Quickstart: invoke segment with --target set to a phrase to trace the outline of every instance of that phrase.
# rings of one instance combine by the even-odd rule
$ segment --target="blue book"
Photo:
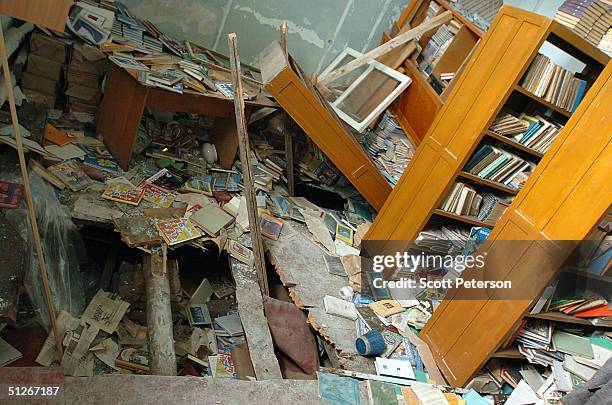
[[[320,372],[316,372],[317,377],[319,384],[319,396],[331,404],[336,405],[360,405],[360,397],[359,384],[356,379],[349,377],[344,377],[333,374]]]
[[[528,130],[524,133],[522,137],[519,141],[519,143],[523,144],[530,139],[537,130],[542,126],[542,122],[538,121],[539,122],[534,122],[529,126]]]
[[[486,156],[490,153],[493,152],[493,147],[490,145],[484,145],[473,155],[467,163],[464,168],[465,169],[463,170],[468,172],[478,163]]]
[[[584,95],[586,87],[586,82],[585,80],[577,79],[581,81],[580,82],[579,88],[576,96],[574,100],[574,103],[569,111],[573,113],[576,110]]]

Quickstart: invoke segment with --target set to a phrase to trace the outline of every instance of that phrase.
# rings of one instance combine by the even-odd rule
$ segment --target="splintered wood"
[[[236,286],[236,298],[240,315],[240,319],[244,329],[251,359],[257,380],[282,379],[282,374],[275,353],[272,339],[263,309],[262,295],[259,290],[255,269],[230,257],[230,266]]]
[[[347,319],[327,314],[324,308],[323,299],[326,295],[337,296],[340,288],[349,284],[347,278],[328,273],[323,252],[315,243],[310,240],[310,234],[304,226],[285,223],[278,241],[266,240],[267,253],[271,263],[274,265],[283,285],[288,288],[290,297],[297,306],[308,310],[308,321],[318,333],[336,349],[340,365],[355,371],[372,372],[373,368],[370,360],[358,355],[355,348],[355,342],[357,335],[354,321]]]

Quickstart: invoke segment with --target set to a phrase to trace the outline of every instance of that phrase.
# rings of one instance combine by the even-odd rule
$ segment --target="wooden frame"
[[[410,84],[412,81],[409,77],[402,74],[375,60],[368,62],[368,68],[358,76],[346,90],[330,104],[340,118],[346,122],[359,132],[363,132]],[[397,80],[397,84],[378,105],[371,110],[372,111],[359,122],[346,112],[342,110],[342,103],[348,100],[354,94],[354,90],[358,88],[368,77],[375,70],[384,74],[393,79]],[[338,68],[340,63],[348,56],[355,58],[363,57],[363,54],[351,48],[346,47],[338,56],[322,73],[323,76],[328,73]],[[380,89],[386,91],[385,87]]]
[[[262,77],[266,89],[304,131],[308,135],[376,210],[380,209],[391,191],[391,187],[357,141],[345,128],[343,123],[337,117],[332,109],[328,109],[326,103],[312,85],[304,80],[304,76],[299,67],[291,58],[287,60],[279,43],[275,41],[262,51],[260,58]]]

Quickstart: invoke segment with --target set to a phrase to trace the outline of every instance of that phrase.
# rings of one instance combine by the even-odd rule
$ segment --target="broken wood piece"
[[[29,162],[30,169],[52,185],[58,189],[63,190],[66,186],[59,178],[49,171],[41,164],[34,159],[30,159]]]
[[[428,20],[418,26],[407,31],[393,38],[387,42],[340,67],[330,72],[323,76],[318,78],[318,83],[324,86],[362,66],[373,60],[378,58],[406,43],[418,37],[428,31],[448,22],[452,19],[452,12],[447,10],[443,13]]]
[[[246,338],[254,370],[257,380],[282,379],[279,363],[274,352],[274,347],[267,320],[264,314],[262,293],[257,288],[257,274],[253,268],[229,257],[230,266],[236,287],[236,298],[241,321]]]
[[[228,36],[228,42],[230,53],[230,62],[234,95],[234,102],[237,131],[239,142],[239,147],[241,166],[243,169],[243,181],[247,206],[250,234],[255,261],[255,267],[257,271],[260,288],[264,296],[268,296],[269,294],[262,239],[256,200],[250,155],[250,146],[246,123],[242,84],[240,72],[241,71],[238,50],[236,34],[231,32]]]
[[[168,275],[156,276],[164,268],[163,257],[158,254],[144,256],[143,269],[146,286],[147,307],[148,349],[148,364],[151,374],[171,376],[177,376],[177,366],[174,347],[172,318],[170,298],[170,288]]]
[[[289,127],[286,123],[283,127],[284,138],[285,142],[285,151],[286,173],[287,177],[288,189],[289,196],[295,196],[294,185],[294,162],[293,139],[293,134]],[[287,120],[291,119],[285,114],[284,115]]]
[[[160,243],[164,240],[155,227],[157,220],[146,216],[131,217],[125,216],[118,218],[114,218],[113,222],[117,231],[121,234],[121,239],[130,247],[147,246]]]
[[[280,28],[281,38],[280,43],[283,50],[286,58],[288,58],[288,28],[287,23],[284,19],[281,23]]]

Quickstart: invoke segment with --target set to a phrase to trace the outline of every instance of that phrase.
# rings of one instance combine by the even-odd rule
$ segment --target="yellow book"
[[[368,304],[369,307],[379,315],[383,317],[387,317],[404,311],[404,309],[397,301],[393,300],[381,300]]]

